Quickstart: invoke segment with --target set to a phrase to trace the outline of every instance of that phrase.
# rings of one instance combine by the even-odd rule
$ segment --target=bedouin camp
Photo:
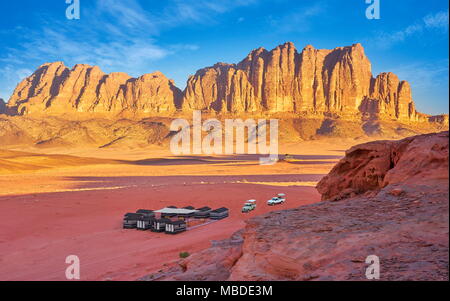
[[[190,225],[200,226],[202,225],[206,225],[208,220],[213,221],[221,220],[229,216],[229,209],[224,207],[213,210],[207,206],[196,209],[192,206],[186,206],[182,208],[178,208],[175,206],[170,206],[157,210],[140,209],[133,213],[125,213],[123,220],[123,229],[128,229],[149,230],[152,232],[163,232],[167,234],[177,234],[189,230]]]

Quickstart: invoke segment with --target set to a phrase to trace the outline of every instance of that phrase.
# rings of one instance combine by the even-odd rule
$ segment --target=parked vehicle
[[[279,193],[277,197],[274,197],[266,202],[270,206],[282,204],[286,201],[286,197],[284,193]]]
[[[243,207],[242,210],[243,213],[247,213],[256,209],[256,200],[250,200],[246,202]]]
[[[286,197],[284,193],[279,193],[277,197],[274,197],[266,202],[270,206],[282,204],[286,201]]]
[[[294,156],[287,154],[285,155],[283,160],[286,162],[290,162],[294,161],[295,157],[294,159]]]
[[[285,201],[283,200],[278,197],[273,197],[273,198],[267,201],[267,204],[270,206],[279,205],[277,204],[281,204]]]

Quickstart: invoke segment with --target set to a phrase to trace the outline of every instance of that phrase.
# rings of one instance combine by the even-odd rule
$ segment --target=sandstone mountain
[[[41,65],[33,74],[18,85],[8,103],[9,111],[20,115],[40,113],[53,114],[76,112],[94,112],[115,115],[125,112],[137,113],[147,116],[169,114],[181,109],[187,111],[196,109],[214,112],[249,113],[267,112],[274,113],[334,113],[340,116],[361,116],[409,121],[428,121],[429,117],[416,111],[412,98],[410,85],[405,81],[400,81],[394,73],[383,73],[374,78],[371,69],[371,64],[360,44],[328,50],[319,50],[307,45],[299,54],[293,43],[286,43],[270,51],[260,48],[253,51],[239,64],[226,64],[222,63],[200,70],[188,79],[184,93],[175,87],[173,82],[159,72],[144,75],[138,78],[132,78],[124,73],[104,74],[99,68],[81,64],[69,69],[61,62]]]
[[[41,65],[37,71],[18,85],[8,103],[10,111],[23,115],[37,113],[56,114],[76,112],[91,112],[119,114],[124,111],[144,113],[158,113],[175,112],[181,103],[182,93],[176,86],[160,72],[144,75],[138,78],[133,78],[124,73],[117,73],[105,74],[97,67],[79,64],[70,69],[60,62]]]
[[[365,273],[367,267],[366,258],[370,255],[378,255],[381,265],[380,280],[448,280],[448,227],[449,184],[448,179],[449,157],[449,138],[448,131],[406,138],[399,141],[377,141],[353,147],[328,175],[318,184],[318,189],[323,195],[323,202],[288,210],[276,211],[250,219],[244,229],[234,234],[230,239],[213,243],[212,247],[195,254],[155,274],[144,277],[141,280],[213,280],[217,281],[232,280],[295,280],[367,280]]]
[[[193,76],[189,78],[184,95],[183,108],[219,111],[224,112],[256,112],[260,111],[277,112],[328,112],[340,115],[352,115],[359,113],[370,116],[407,121],[427,120],[426,116],[417,112],[412,98],[410,85],[405,81],[401,81],[392,73],[383,73],[374,78],[371,69],[371,64],[360,44],[328,50],[318,50],[309,45],[299,54],[292,43],[286,43],[270,51],[260,48],[251,52],[245,59],[236,65],[219,63],[211,67],[200,70]]]

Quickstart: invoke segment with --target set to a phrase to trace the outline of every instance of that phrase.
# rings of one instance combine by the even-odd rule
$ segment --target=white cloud
[[[196,51],[200,48],[198,45],[192,44],[175,44],[170,46],[170,49],[175,52],[182,51]]]
[[[135,28],[142,27],[147,30],[151,29],[152,33],[156,32],[156,28],[149,13],[146,12],[136,0],[129,0],[125,1],[117,0],[98,0],[97,3],[97,11],[107,14],[114,18],[116,24],[130,28]]]
[[[320,15],[324,13],[327,5],[323,2],[318,2],[308,7],[305,7],[299,10],[294,11],[279,18],[269,17],[269,24],[274,28],[276,32],[284,32],[282,33],[291,32],[304,32],[310,30],[310,18]]]
[[[387,49],[396,44],[404,41],[409,38],[426,31],[438,30],[442,32],[448,32],[448,11],[443,11],[433,14],[429,14],[421,20],[414,23],[400,30],[391,32],[377,32],[365,42],[369,43],[380,49]]]
[[[207,0],[170,0],[167,5],[162,14],[155,16],[156,22],[162,26],[166,26],[170,27],[179,26],[188,23],[193,22],[201,24],[216,24],[218,19],[214,18],[219,14],[223,14],[240,7],[244,7],[257,4],[263,0],[213,0],[215,1]]]
[[[449,16],[448,11],[442,11],[435,14],[430,14],[426,16],[423,20],[426,28],[435,28],[440,29],[444,31],[448,31],[449,23]]]
[[[416,88],[420,89],[424,88],[428,89],[443,86],[447,86],[448,84],[449,60],[442,60],[437,62],[431,63],[417,63],[398,66],[394,66],[392,69],[394,73],[398,75],[398,77],[409,82]]]

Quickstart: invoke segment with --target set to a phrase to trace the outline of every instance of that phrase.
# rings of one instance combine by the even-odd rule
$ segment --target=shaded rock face
[[[242,255],[242,246],[243,240],[241,231],[237,231],[231,238],[221,241],[212,241],[212,247],[200,253],[193,254],[187,258],[182,260],[175,265],[166,270],[159,273],[142,277],[140,280],[147,281],[164,280],[177,281],[200,281],[204,280],[215,281],[226,279],[230,276],[230,271],[237,261]]]
[[[380,280],[448,280],[449,202],[448,179],[448,132],[417,136],[397,141],[378,141],[356,146],[347,152],[346,157],[319,183],[318,188],[327,201],[288,210],[273,212],[249,220],[244,230],[235,234],[243,239],[225,240],[220,249],[216,246],[193,255],[189,263],[182,261],[176,266],[152,276],[146,276],[143,280],[326,280],[366,280],[366,258],[371,255],[379,256],[380,263]],[[354,192],[343,195],[338,191],[349,189]],[[217,268],[217,275],[210,272]]]
[[[281,112],[330,112],[347,115],[361,112],[365,114],[381,116],[407,121],[412,120],[418,121],[421,117],[416,113],[408,82],[400,82],[393,73],[384,73],[372,78],[371,65],[360,44],[328,50],[318,50],[309,45],[299,54],[292,43],[286,43],[269,52],[262,48],[253,51],[237,65],[219,64],[200,70],[188,80],[183,102],[186,109],[197,109],[224,112],[253,112],[258,111]]]
[[[182,93],[179,89],[175,87],[174,83],[159,72],[144,75],[138,78],[132,78],[124,73],[117,73],[105,74],[97,67],[86,65],[77,65],[70,69],[61,62],[41,65],[38,70],[19,84],[16,88],[8,104],[14,111],[21,115],[44,112],[49,113],[91,112],[106,113],[119,113],[123,111],[150,113],[157,113],[174,112],[180,104]]]
[[[433,181],[437,179],[448,178],[448,165],[449,139],[448,132],[409,137],[399,141],[377,141],[355,146],[346,152],[346,156],[333,168],[331,172],[318,183],[317,188],[322,195],[322,200],[335,200],[383,188],[390,184],[405,183],[420,183],[426,181]]]
[[[6,113],[6,104],[3,99],[0,98],[0,114],[2,114]]]

